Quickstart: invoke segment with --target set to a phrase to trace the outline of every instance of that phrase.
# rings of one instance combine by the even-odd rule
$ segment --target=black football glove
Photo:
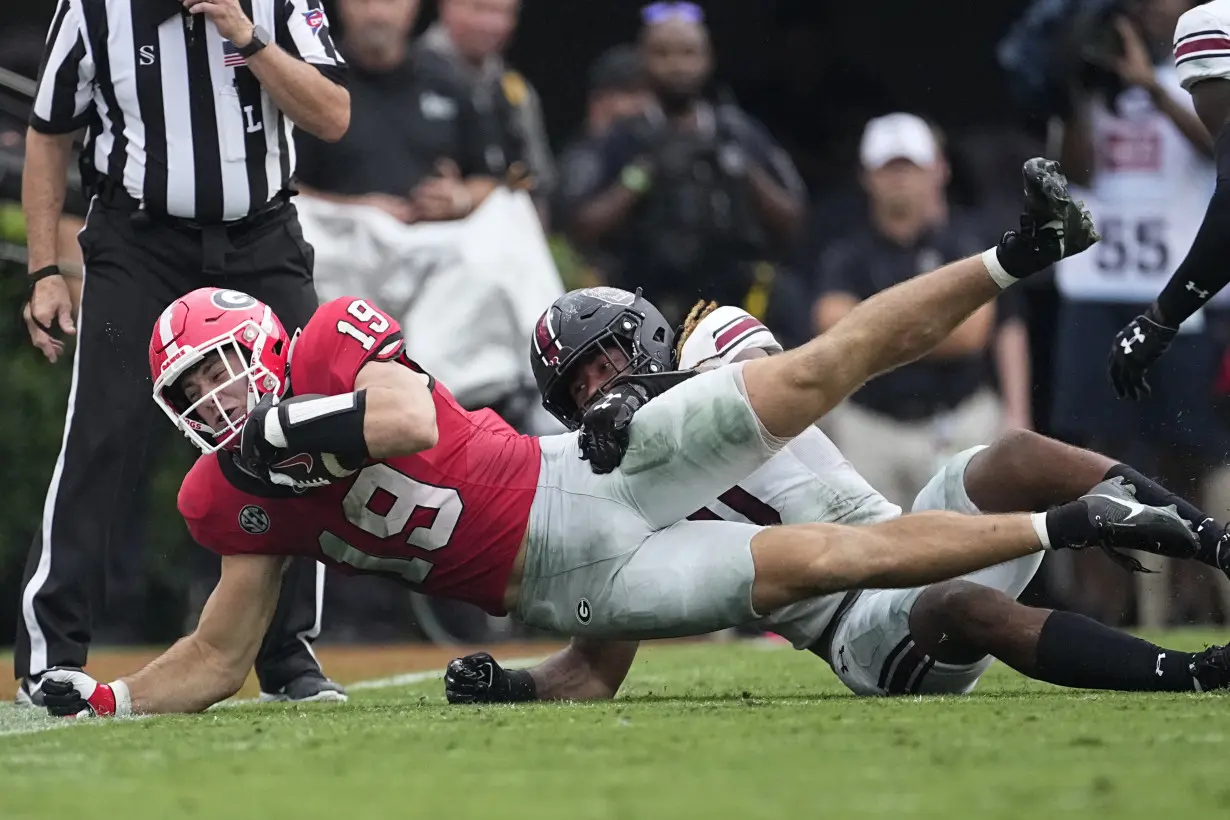
[[[445,672],[445,691],[448,702],[452,704],[495,703],[509,703],[535,700],[537,696],[532,676],[525,670],[505,670],[488,653],[480,652],[450,661]]]
[[[280,458],[282,451],[267,440],[265,436],[265,419],[270,412],[276,412],[277,398],[271,393],[266,393],[247,416],[240,433],[240,444],[238,458],[242,467],[254,476],[267,477],[271,464]]]
[[[590,461],[592,471],[597,474],[610,473],[620,465],[629,445],[630,437],[629,430],[633,417],[650,399],[649,391],[639,384],[628,382],[617,385],[587,409],[583,416],[579,442],[582,459]]]
[[[1177,334],[1179,329],[1165,325],[1155,305],[1134,319],[1116,335],[1110,352],[1108,369],[1117,397],[1138,400],[1152,392],[1146,378],[1147,371],[1165,352]]]

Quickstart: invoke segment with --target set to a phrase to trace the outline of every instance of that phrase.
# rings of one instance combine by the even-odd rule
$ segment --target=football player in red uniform
[[[556,633],[589,638],[634,639],[699,634],[742,623],[785,605],[844,589],[916,587],[1049,549],[1118,546],[1188,557],[1199,548],[1192,530],[1174,511],[1142,506],[1128,494],[1106,489],[1042,514],[978,516],[933,511],[860,527],[820,524],[769,527],[685,517],[757,469],[868,378],[924,354],[1001,289],[1097,241],[1089,216],[1069,196],[1055,163],[1032,159],[1024,169],[1026,212],[1019,232],[1008,232],[995,248],[917,278],[866,301],[828,333],[794,351],[696,374],[653,397],[654,378],[617,387],[585,411],[601,413],[626,390],[647,400],[617,432],[628,441],[619,466],[585,462],[595,455],[577,433],[539,439],[519,435],[488,413],[468,413],[406,354],[397,321],[365,300],[344,298],[323,305],[296,340],[290,339],[267,307],[238,291],[197,290],[167,308],[154,329],[150,351],[155,401],[204,454],[183,482],[179,506],[196,541],[222,555],[222,574],[194,632],[138,673],[104,685],[78,670],[49,670],[42,685],[48,710],[62,715],[199,711],[237,691],[248,673],[275,605],[285,556],[308,555],[343,570],[384,574],[430,594],[460,599]],[[532,345],[545,362],[562,366],[572,352],[561,346],[550,311],[538,323]],[[670,344],[657,328],[644,327],[635,354],[666,359]],[[609,300],[627,308],[623,320],[635,326],[647,313],[625,294],[611,290]]]

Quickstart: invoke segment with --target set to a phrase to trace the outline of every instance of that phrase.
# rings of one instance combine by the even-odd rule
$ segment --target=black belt
[[[837,628],[842,620],[862,593],[862,590],[852,590],[847,592],[839,604],[837,609],[817,641],[811,645],[807,649],[822,658],[831,665],[832,643]]]
[[[215,223],[202,223],[191,219],[156,213],[146,210],[141,202],[130,196],[124,187],[106,179],[99,183],[97,190],[99,201],[105,206],[131,214],[134,225],[139,227],[143,224],[155,224],[164,225],[188,233],[198,233],[211,228],[222,228],[232,238],[244,235],[271,223],[284,214],[290,201],[291,192],[282,191],[256,211],[238,220]]]

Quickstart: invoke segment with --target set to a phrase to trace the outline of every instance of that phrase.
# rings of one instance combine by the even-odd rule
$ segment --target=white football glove
[[[79,669],[54,667],[41,675],[40,685],[45,707],[52,716],[63,717],[124,716],[131,714],[131,699],[127,685],[122,681],[118,680],[108,684],[99,683],[89,675]]]

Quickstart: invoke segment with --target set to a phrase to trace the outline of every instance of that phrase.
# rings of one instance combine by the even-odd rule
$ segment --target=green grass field
[[[348,706],[246,706],[191,716],[119,721],[88,721],[47,731],[33,713],[0,706],[0,817],[5,818],[375,818],[698,818],[787,817],[1096,818],[1225,817],[1230,811],[1230,701],[1220,695],[1125,695],[1072,692],[1034,683],[996,665],[974,695],[960,698],[855,699],[845,693],[822,662],[809,654],[748,644],[701,644],[643,649],[624,692],[616,702],[471,708],[446,706],[439,680],[389,689],[355,691]],[[1198,648],[1216,636],[1188,633],[1167,638],[1181,648]]]

